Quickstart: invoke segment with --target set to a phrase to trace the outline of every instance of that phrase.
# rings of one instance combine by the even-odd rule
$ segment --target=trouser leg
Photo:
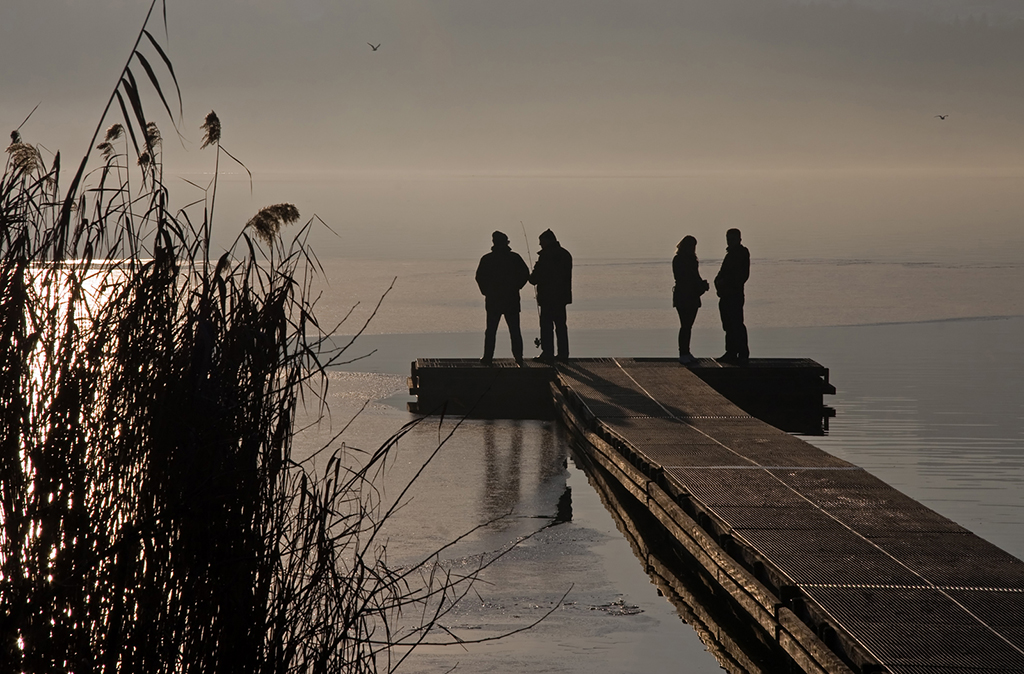
[[[697,312],[697,307],[677,307],[677,312],[679,317],[680,325],[678,340],[679,355],[683,356],[690,353],[690,347],[692,328]]]
[[[720,311],[726,342],[726,353],[746,359],[749,355],[749,351],[747,339],[747,333],[744,323],[743,312],[744,296],[722,298],[719,303]]]
[[[561,305],[552,309],[553,316],[552,316],[557,343],[557,357],[561,359],[567,359],[569,356],[569,345],[567,329],[567,309],[566,305]]]
[[[740,358],[746,360],[749,356],[749,350],[747,336],[747,331],[744,322],[744,311],[743,313],[745,299],[742,295],[735,299],[732,311],[734,342],[734,351]]]
[[[551,308],[546,306],[540,306],[540,325],[541,357],[553,357],[555,353],[554,348],[554,322]]]
[[[496,342],[496,333],[502,314],[500,311],[489,309],[486,312],[486,323],[484,343],[484,350],[483,359],[488,360],[493,358]]]
[[[733,355],[732,344],[732,333],[731,316],[728,298],[720,298],[719,305],[720,316],[723,330],[725,334],[725,353],[728,355]]]
[[[749,358],[749,349],[747,331],[743,320],[742,309],[742,303],[740,309],[740,313],[738,318],[737,333],[737,353],[740,358],[745,360]]]
[[[520,315],[519,311],[509,311],[504,314],[506,323],[509,330],[511,341],[511,348],[513,356],[517,361],[523,360],[523,340],[520,327]]]

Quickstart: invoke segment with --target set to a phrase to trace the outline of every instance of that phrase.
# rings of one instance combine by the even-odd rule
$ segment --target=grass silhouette
[[[302,400],[322,407],[327,384],[324,369],[344,358],[344,350],[328,351],[326,337],[339,328],[317,324],[313,281],[320,269],[307,240],[314,217],[285,240],[281,228],[300,221],[295,205],[277,204],[258,211],[215,263],[209,250],[219,167],[203,198],[181,211],[171,211],[163,177],[160,129],[145,115],[134,68],[145,75],[165,111],[174,118],[169,84],[181,98],[171,61],[149,28],[155,0],[85,154],[67,187],[61,185],[60,154],[47,167],[39,150],[14,132],[0,186],[0,615],[0,672],[355,672],[392,670],[416,644],[460,642],[439,624],[490,560],[454,579],[438,563],[437,550],[412,567],[390,568],[379,532],[394,510],[383,507],[376,481],[395,443],[420,422],[412,421],[360,462],[329,444],[305,462],[291,456],[297,409]],[[211,112],[202,126],[220,164],[220,120]],[[115,101],[121,118],[99,136]]]

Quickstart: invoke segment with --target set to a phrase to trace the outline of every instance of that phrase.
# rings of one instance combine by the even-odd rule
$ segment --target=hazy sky
[[[846,2],[767,0],[543,0],[487,1],[167,0],[170,50],[183,92],[185,152],[153,97],[146,112],[164,129],[169,170],[208,169],[209,156],[197,150],[204,113],[215,108],[224,123],[224,145],[257,171],[442,170],[460,172],[650,172],[789,167],[910,167],[1018,169],[1024,164],[1024,7],[1018,0],[853,0]],[[40,101],[40,108],[22,130],[26,139],[77,157],[84,149],[148,6],[146,0],[4,0],[0,5],[0,120],[11,130]]]

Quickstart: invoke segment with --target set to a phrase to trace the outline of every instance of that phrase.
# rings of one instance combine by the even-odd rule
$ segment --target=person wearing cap
[[[520,328],[520,291],[526,284],[530,274],[529,268],[520,256],[510,249],[508,236],[496,230],[492,235],[492,251],[481,258],[475,276],[479,289],[485,298],[486,320],[484,351],[481,363],[491,365],[495,349],[497,329],[502,316],[510,333],[512,354],[517,364],[523,365],[523,341]]]
[[[530,283],[537,287],[537,301],[540,308],[540,330],[541,354],[535,360],[550,362],[556,358],[560,360],[567,360],[569,356],[569,345],[567,331],[567,315],[566,308],[572,301],[572,255],[561,246],[553,232],[549,229],[541,234],[539,238],[541,249],[538,254],[538,259],[529,278]]]
[[[741,244],[741,231],[734,228],[726,231],[727,251],[719,272],[714,281],[719,300],[720,315],[725,336],[725,353],[718,361],[747,365],[749,358],[747,331],[744,324],[743,309],[745,300],[744,285],[749,278],[750,256],[748,249]]]

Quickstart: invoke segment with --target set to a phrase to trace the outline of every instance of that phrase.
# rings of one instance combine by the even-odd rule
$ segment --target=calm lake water
[[[568,461],[566,439],[556,423],[466,421],[423,475],[392,528],[391,551],[400,558],[413,558],[494,517],[509,513],[510,519],[482,530],[445,555],[453,565],[472,565],[480,554],[499,550],[551,521],[567,488],[571,491],[573,521],[545,530],[488,571],[480,599],[459,610],[450,626],[462,639],[517,628],[540,616],[571,587],[566,604],[533,630],[499,642],[456,649],[424,650],[409,663],[414,672],[459,665],[464,670],[648,672],[676,671],[683,661],[690,671],[719,671],[718,664],[653,586],[580,470]],[[1017,384],[1024,379],[1024,317],[849,327],[751,329],[751,342],[759,355],[805,355],[827,365],[839,393],[828,401],[838,411],[827,436],[804,439],[865,468],[925,504],[1019,557],[1024,555],[1024,395]],[[404,373],[415,354],[472,355],[480,336],[469,333],[370,336],[362,346],[380,349],[371,357],[347,367],[368,370],[376,363],[380,372],[334,373],[335,409],[351,411],[368,399],[376,400],[348,433],[355,446],[370,446],[411,417],[399,409],[406,399]],[[579,334],[580,355],[671,356],[672,330],[618,331]],[[402,485],[454,422],[426,424],[401,442],[387,483]],[[697,353],[716,353],[720,336],[706,329],[694,336]]]
[[[829,368],[838,394],[825,402],[838,410],[828,435],[805,440],[865,468],[914,498],[1021,558],[1024,554],[1024,271],[1021,240],[996,213],[961,185],[933,204],[926,199],[942,186],[911,184],[903,208],[934,215],[945,238],[922,237],[925,227],[912,217],[900,233],[874,221],[867,236],[844,230],[834,233],[811,222],[808,211],[825,196],[807,195],[792,211],[804,219],[783,227],[781,200],[760,182],[757,191],[777,229],[754,228],[747,242],[754,259],[746,309],[752,356],[811,357]],[[466,421],[417,480],[389,528],[388,557],[393,564],[415,560],[483,523],[498,519],[445,550],[441,558],[452,571],[470,569],[489,554],[520,544],[492,566],[444,625],[467,642],[526,626],[557,606],[537,627],[504,640],[418,650],[402,667],[413,671],[596,672],[713,672],[721,670],[705,646],[654,587],[581,470],[573,464],[565,435],[555,422]],[[374,448],[412,417],[404,410],[409,363],[418,357],[477,357],[482,347],[483,305],[472,278],[478,257],[486,251],[494,224],[470,226],[464,212],[418,241],[415,229],[382,224],[376,232],[338,228],[341,243],[368,237],[356,252],[329,246],[322,258],[328,283],[320,304],[321,325],[333,324],[359,303],[337,334],[353,334],[394,279],[394,286],[349,354],[365,357],[331,372],[331,410],[335,430],[370,401],[342,438],[351,448]],[[563,229],[547,220],[577,260],[569,322],[573,356],[673,356],[676,321],[670,302],[672,245],[688,230],[640,221],[633,232],[588,228],[577,220]],[[391,221],[418,212],[432,223],[466,188],[374,184],[362,194],[351,185],[338,187],[356,213],[368,214],[374,198]],[[580,207],[588,213],[617,194],[619,202],[646,194],[664,214],[683,198],[663,182],[623,185],[572,184],[564,196],[543,180],[537,204],[568,214],[572,199],[593,198]],[[394,498],[457,421],[430,420],[401,440],[383,483],[386,498]],[[710,298],[697,317],[693,353],[717,357],[723,349],[715,302]],[[521,182],[503,186],[485,182],[466,208],[476,215],[489,203],[508,206],[532,193]],[[716,235],[698,233],[702,275],[713,278],[723,251],[725,224],[715,224]],[[524,337],[532,342],[535,306],[526,292],[523,309]],[[309,451],[330,432],[320,428],[300,437],[297,451]],[[881,203],[896,204],[898,189],[869,182]],[[859,204],[836,221],[866,218],[879,206]],[[799,243],[800,255],[785,255],[773,234]],[[637,255],[639,243],[658,241],[666,254]],[[1017,183],[983,183],[983,192],[1003,194]],[[517,245],[515,217],[502,225],[525,258],[525,243]],[[549,526],[571,501],[571,521]],[[500,329],[497,356],[508,356],[507,335]],[[784,180],[774,185],[785,192],[800,190]],[[970,212],[981,213],[971,239]],[[684,192],[704,204],[689,184]]]

